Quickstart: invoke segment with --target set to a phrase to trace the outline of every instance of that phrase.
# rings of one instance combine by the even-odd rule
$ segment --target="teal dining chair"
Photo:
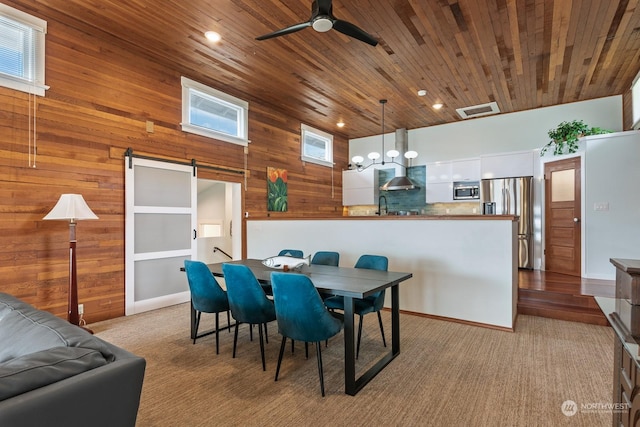
[[[339,253],[331,251],[319,251],[314,254],[311,260],[310,264],[320,265],[339,266]]]
[[[198,336],[198,330],[202,313],[215,313],[216,354],[219,354],[219,313],[227,311],[227,329],[230,329],[231,322],[230,321],[229,306],[227,294],[221,287],[207,266],[203,262],[190,260],[184,260],[184,266],[188,281],[191,297],[191,304],[196,313],[195,324],[195,332],[193,336],[193,345],[197,339],[209,333]]]
[[[266,371],[266,367],[264,349],[264,341],[268,342],[267,323],[276,320],[275,310],[273,301],[268,299],[262,287],[249,267],[243,265],[223,263],[222,269],[226,284],[229,304],[232,315],[236,321],[234,334],[233,355],[235,359],[239,324],[244,323],[249,324],[251,329],[254,325],[258,325],[261,356],[263,371]]]
[[[287,338],[307,343],[314,342],[316,347],[317,363],[322,397],[325,396],[321,348],[320,342],[325,341],[339,333],[343,326],[343,321],[327,310],[317,290],[308,276],[295,273],[273,272],[271,276],[278,330],[282,337],[275,378],[277,382]]]
[[[303,252],[302,250],[290,249],[284,249],[279,252],[278,256],[289,256],[297,258],[302,258],[304,257]]]
[[[314,255],[310,263],[313,265],[318,265],[339,266],[339,253],[334,251],[317,251]],[[320,297],[324,300],[332,296],[330,293],[320,292]]]
[[[384,347],[386,347],[386,342],[382,320],[380,311],[383,307],[385,296],[385,291],[383,290],[363,299],[354,299],[354,313],[359,315],[359,319],[356,356],[358,359],[361,340],[363,315],[370,313],[377,313],[381,333]],[[362,255],[353,267],[357,268],[388,271],[388,257],[377,255]],[[326,307],[331,310],[344,310],[344,298],[341,296],[333,296],[324,300]]]

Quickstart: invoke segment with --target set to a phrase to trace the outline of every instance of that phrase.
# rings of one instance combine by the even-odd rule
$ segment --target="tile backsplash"
[[[426,191],[425,187],[426,183],[426,166],[407,167],[407,176],[420,188],[416,190],[380,191],[380,196],[384,195],[386,197],[389,211],[415,211],[419,212],[425,207]],[[395,176],[395,169],[381,169],[379,172],[379,181],[381,184],[385,183]]]
[[[380,191],[380,195],[386,197],[389,211],[403,211],[416,212],[422,215],[467,215],[480,214],[480,202],[426,203],[426,166],[416,166],[407,168],[407,175],[414,183],[420,187],[418,190],[401,191]],[[375,215],[378,209],[378,205],[363,205],[359,206],[349,206],[347,211],[349,216],[368,216]],[[381,185],[395,176],[394,169],[381,169],[379,172],[379,181]]]

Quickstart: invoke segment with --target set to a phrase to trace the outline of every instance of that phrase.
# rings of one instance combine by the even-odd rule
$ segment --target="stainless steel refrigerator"
[[[519,268],[529,269],[533,269],[533,177],[519,177],[515,178],[486,179],[481,181],[480,192],[481,207],[486,203],[493,204],[493,213],[497,214],[512,215],[519,215],[518,226]]]

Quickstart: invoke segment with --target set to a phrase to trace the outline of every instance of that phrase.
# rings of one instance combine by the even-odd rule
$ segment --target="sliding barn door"
[[[190,295],[185,273],[180,270],[185,259],[195,258],[197,251],[195,236],[197,205],[197,181],[192,166],[135,158],[125,156],[126,179],[125,260],[126,315],[128,315],[189,301]]]

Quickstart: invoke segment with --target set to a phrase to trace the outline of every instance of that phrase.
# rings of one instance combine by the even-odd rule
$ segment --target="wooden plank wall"
[[[81,193],[100,220],[82,221],[77,225],[79,297],[85,308],[85,318],[88,323],[124,315],[124,151],[129,147],[138,152],[189,161],[194,157],[200,163],[243,169],[245,165],[244,147],[184,133],[180,130],[181,108],[180,76],[184,75],[250,101],[249,132],[251,141],[246,159],[248,169],[246,191],[243,186],[243,210],[254,216],[266,216],[266,166],[285,168],[289,171],[289,211],[278,216],[342,216],[341,170],[348,162],[348,140],[335,132],[334,151],[336,169],[301,163],[300,158],[300,121],[279,113],[277,107],[261,104],[229,87],[216,87],[214,67],[209,76],[194,75],[177,63],[162,63],[154,58],[137,54],[134,46],[71,20],[65,21],[65,15],[40,16],[48,21],[46,81],[50,87],[45,96],[36,98],[37,152],[34,168],[29,161],[29,97],[21,92],[0,88],[0,229],[3,243],[0,247],[0,292],[6,292],[62,317],[66,317],[68,278],[68,225],[62,221],[42,221],[62,193]],[[243,182],[243,176],[203,170],[201,177]],[[154,122],[154,133],[146,132],[146,121]]]

